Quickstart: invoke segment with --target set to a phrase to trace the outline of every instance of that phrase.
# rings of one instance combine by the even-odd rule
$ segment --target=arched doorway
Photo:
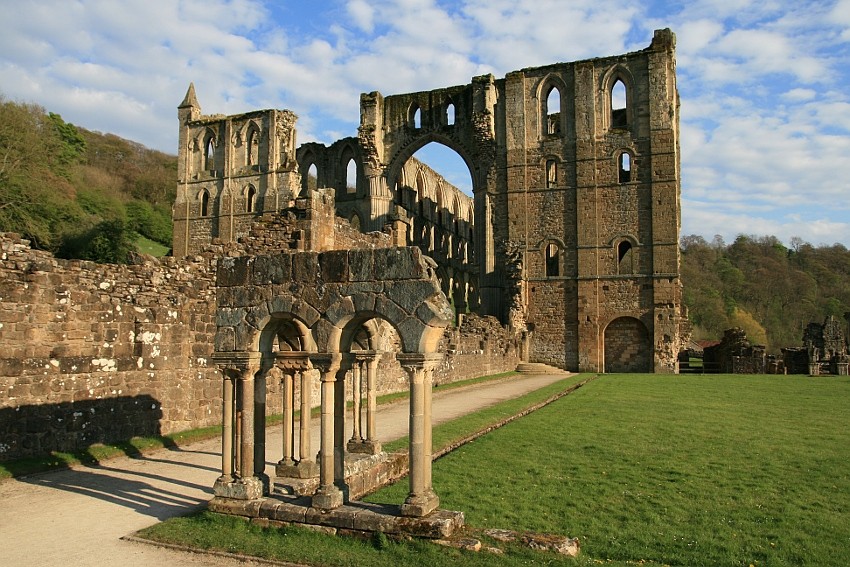
[[[612,321],[606,328],[604,334],[604,369],[606,373],[627,373],[650,372],[652,368],[652,347],[647,327],[639,320],[632,317],[621,317]]]

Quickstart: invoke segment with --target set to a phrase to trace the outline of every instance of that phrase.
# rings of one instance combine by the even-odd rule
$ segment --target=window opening
[[[259,142],[257,129],[251,128],[248,133],[246,157],[247,157],[247,165],[251,166],[253,165],[257,165],[258,161],[258,152]]]
[[[421,110],[418,105],[414,104],[410,107],[409,120],[411,126],[416,129],[421,128]]]
[[[618,263],[618,274],[633,274],[632,255],[632,246],[630,242],[626,240],[619,242],[617,247]]]
[[[246,212],[250,213],[255,211],[255,203],[256,189],[252,186],[248,186],[246,194]]]
[[[352,157],[348,162],[346,169],[346,191],[348,194],[352,194],[356,193],[357,189],[357,168],[355,160]]]
[[[546,106],[547,134],[561,134],[561,97],[559,89],[553,86],[548,92]]]
[[[207,140],[205,148],[205,169],[208,171],[214,171],[214,164],[215,144],[214,139],[211,135]]]
[[[302,189],[301,196],[307,196],[311,191],[315,191],[318,186],[318,175],[317,166],[313,163],[308,166],[307,171],[302,180]]]
[[[557,186],[557,164],[555,160],[547,160],[546,165],[546,188],[551,188]]]
[[[618,158],[618,179],[619,183],[626,183],[632,180],[631,176],[632,164],[631,155],[627,152],[622,152]]]
[[[210,198],[208,190],[204,190],[201,195],[201,217],[205,217],[209,215],[209,200]]]
[[[453,103],[449,102],[446,108],[446,124],[450,126],[455,125],[455,107]]]
[[[628,124],[627,115],[627,94],[625,85],[619,78],[612,87],[611,92],[611,128],[626,128]]]
[[[553,243],[549,243],[546,248],[546,277],[559,276],[559,247]]]

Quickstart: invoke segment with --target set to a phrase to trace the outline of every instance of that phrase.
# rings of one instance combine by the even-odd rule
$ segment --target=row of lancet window
[[[631,154],[627,151],[621,151],[617,157],[617,177],[618,183],[627,183],[633,181],[632,173],[633,167]],[[548,159],[545,165],[545,188],[552,188],[558,186],[558,162],[554,159]]]
[[[559,88],[552,84],[545,93],[541,127],[545,135],[560,135],[562,131],[562,114],[564,110],[562,103],[562,96]],[[614,129],[628,129],[628,121],[627,102],[628,98],[625,84],[621,79],[617,79],[613,84],[608,94],[609,108],[609,128]]]
[[[246,139],[245,165],[250,166],[258,165],[259,161],[259,145],[260,131],[255,127],[249,127]],[[204,142],[204,169],[207,171],[215,171],[215,158],[216,140],[215,135],[210,132],[207,135]]]
[[[358,175],[357,164],[353,156],[347,154],[351,153],[349,150],[343,158],[345,165],[345,187],[343,193],[348,194],[356,194],[357,188],[357,177]],[[302,173],[302,196],[306,195],[308,191],[318,188],[318,169],[315,163],[307,162],[310,164],[306,166],[306,173]]]
[[[418,104],[414,102],[409,108],[408,113],[408,122],[409,126],[416,129],[420,129],[422,126],[422,111]],[[456,109],[454,104],[449,99],[443,108],[441,124],[448,126],[452,126],[455,124],[456,116]]]
[[[616,273],[622,275],[631,274],[634,272],[633,259],[633,247],[631,241],[624,239],[616,243]],[[544,251],[545,261],[545,273],[546,277],[557,277],[561,275],[560,264],[561,266],[561,247],[557,244],[553,242],[549,242],[545,247]]]
[[[257,191],[253,185],[248,185],[245,190],[245,212],[250,213],[256,212],[256,201]],[[210,194],[208,190],[204,189],[199,195],[200,207],[200,216],[205,217],[210,216]]]

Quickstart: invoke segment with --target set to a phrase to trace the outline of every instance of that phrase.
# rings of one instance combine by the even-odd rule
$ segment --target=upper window
[[[256,190],[253,185],[249,185],[246,190],[246,212],[251,213],[255,211]]]
[[[246,154],[247,166],[258,165],[259,149],[259,133],[256,128],[253,127],[248,129],[247,140]]]
[[[546,188],[551,188],[557,186],[557,162],[553,159],[551,159],[546,161]]]
[[[618,183],[627,183],[632,181],[632,158],[629,152],[624,151],[619,154],[617,161],[618,163]]]
[[[624,129],[628,127],[627,100],[627,92],[626,87],[622,80],[617,79],[613,85],[610,93],[611,107],[611,128]]]
[[[449,102],[446,107],[445,123],[450,126],[454,125],[456,117],[455,116],[455,105],[451,102]]]
[[[558,245],[554,243],[550,243],[546,246],[545,253],[545,262],[546,276],[548,277],[559,276],[560,252]]]
[[[552,86],[547,93],[546,104],[544,115],[546,123],[545,126],[547,134],[561,134],[561,93],[557,87]]]
[[[348,160],[346,168],[346,193],[351,194],[356,193],[357,189],[357,166],[355,160],[352,158]]]
[[[200,214],[203,217],[209,216],[209,205],[210,197],[209,193],[206,189],[202,191],[200,196],[201,206]]]
[[[318,187],[318,172],[316,164],[312,163],[308,166],[306,175],[303,175],[302,180],[302,187],[300,196],[305,197],[309,195],[310,191],[315,191]]]
[[[421,110],[417,103],[413,103],[409,110],[408,121],[411,127],[416,128],[416,129],[421,128]]]
[[[623,240],[618,243],[617,248],[617,256],[618,260],[617,265],[617,274],[633,274],[633,263],[632,244],[627,240]]]
[[[210,134],[207,138],[205,142],[205,170],[209,171],[213,171],[215,168],[215,141],[214,137]]]

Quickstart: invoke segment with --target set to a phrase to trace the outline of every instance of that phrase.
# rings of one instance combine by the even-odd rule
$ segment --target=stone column
[[[401,515],[418,517],[427,516],[439,506],[439,498],[433,490],[431,483],[431,388],[432,371],[442,358],[439,354],[398,354],[397,358],[408,375],[410,383],[409,454],[409,494],[401,508]]]
[[[336,375],[341,362],[341,355],[335,354],[311,355],[312,363],[321,371],[321,448],[319,460],[319,488],[312,498],[312,507],[327,510],[337,508],[343,504],[343,493],[334,483],[335,476],[334,463],[334,421],[335,389]]]
[[[261,370],[258,374],[254,375],[253,423],[254,431],[254,436],[253,443],[254,447],[253,456],[253,466],[254,476],[259,479],[263,484],[263,493],[268,495],[270,486],[270,480],[265,471],[266,463],[266,445],[265,441],[266,435],[266,416],[267,370]]]
[[[311,457],[310,438],[311,396],[310,376],[312,371],[307,353],[279,353],[277,363],[283,370],[282,386],[283,402],[283,458],[276,465],[276,476],[282,479],[290,479],[290,481],[281,482],[281,486],[295,487],[291,479],[303,479],[316,477],[319,473],[318,467]],[[294,392],[297,380],[301,394],[300,404],[299,459],[295,460],[295,435]]]
[[[371,454],[378,454],[381,450],[381,444],[377,441],[376,420],[376,378],[378,362],[378,355],[373,354],[371,359],[366,363],[367,375],[367,401],[366,424],[366,438],[364,443]]]
[[[293,403],[294,399],[293,386],[294,377],[291,371],[285,371],[282,375],[282,394],[283,398],[282,417],[282,437],[282,458],[278,464],[285,466],[290,466],[294,465],[294,414]]]
[[[348,445],[348,451],[354,453],[375,455],[381,452],[381,446],[376,437],[376,377],[378,354],[373,351],[359,351],[354,356],[356,360],[354,364],[358,374],[359,386],[355,385],[355,392],[360,393],[361,399],[360,404],[355,398],[355,418],[356,422],[354,434]],[[362,390],[364,374],[366,383],[365,424],[363,418]]]
[[[233,475],[234,471],[233,466],[234,462],[233,439],[234,430],[233,425],[234,416],[235,388],[235,380],[225,372],[223,372],[223,387],[222,398],[223,402],[222,415],[223,426],[222,439],[222,473],[216,483],[228,483],[233,481]]]
[[[255,419],[257,415],[255,405],[257,398],[262,403],[262,377],[258,386],[255,382],[255,374],[259,368],[259,353],[214,353],[213,358],[220,367],[224,376],[223,397],[222,474],[214,483],[214,495],[218,497],[246,500],[261,498],[266,492],[267,485],[257,474],[255,467]],[[260,396],[255,396],[255,389],[260,386]],[[260,413],[264,413],[264,408],[260,407]]]
[[[312,388],[310,382],[310,378],[313,371],[306,369],[300,373],[301,380],[300,385],[300,427],[299,450],[299,460],[296,466],[298,478],[311,478],[319,475],[318,465],[312,460],[311,443],[311,424]]]
[[[352,379],[353,413],[352,428],[352,436],[349,442],[349,446],[353,444],[360,444],[363,440],[361,424],[362,376],[362,363],[359,358],[353,362],[351,371]]]

